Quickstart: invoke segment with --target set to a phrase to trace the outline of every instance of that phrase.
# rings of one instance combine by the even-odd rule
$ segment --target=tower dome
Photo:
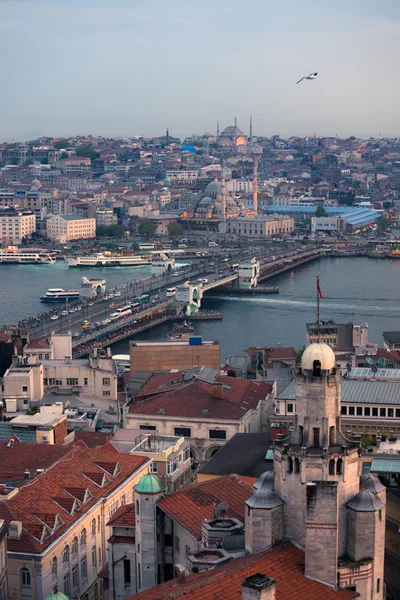
[[[155,474],[145,474],[140,480],[138,484],[135,488],[135,491],[139,493],[154,494],[160,493],[164,489],[160,480]]]
[[[301,368],[304,370],[313,370],[315,361],[319,361],[321,370],[329,370],[335,368],[336,361],[334,353],[328,345],[324,343],[311,343],[305,350],[302,356],[301,363]]]
[[[221,184],[218,180],[214,180],[208,184],[205,190],[206,195],[214,195],[218,194],[221,190]]]

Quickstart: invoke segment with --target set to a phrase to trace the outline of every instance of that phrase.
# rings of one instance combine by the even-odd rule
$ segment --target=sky
[[[398,64],[400,53],[400,0],[0,0],[0,140],[24,140],[46,135],[57,137],[89,134],[110,136],[161,135],[169,128],[171,135],[183,137],[194,133],[215,132],[218,119],[221,129],[233,123],[236,114],[238,125],[247,133],[252,113],[254,135],[340,135],[400,137],[400,70]],[[298,78],[316,70],[319,78],[296,85]]]

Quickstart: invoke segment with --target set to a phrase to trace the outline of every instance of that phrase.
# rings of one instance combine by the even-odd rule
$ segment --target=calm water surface
[[[339,322],[369,323],[370,341],[382,343],[382,330],[400,330],[400,260],[382,260],[363,258],[329,258],[310,263],[272,279],[268,283],[280,286],[280,294],[263,296],[222,296],[217,293],[203,302],[203,308],[223,311],[223,321],[194,322],[195,332],[207,339],[218,339],[221,344],[221,361],[229,354],[241,353],[246,347],[253,345],[292,345],[297,348],[305,343],[305,324],[316,319],[316,276],[319,271],[324,298],[321,302],[321,316],[326,319],[332,318]],[[60,263],[52,266],[0,266],[0,322],[14,321],[44,309],[38,298],[50,287],[78,288],[82,276],[94,278],[105,278],[109,287],[115,286],[149,274],[149,268],[71,269]],[[140,339],[154,339],[165,338],[172,328],[169,323],[140,334]],[[114,345],[113,352],[128,352],[127,340]]]

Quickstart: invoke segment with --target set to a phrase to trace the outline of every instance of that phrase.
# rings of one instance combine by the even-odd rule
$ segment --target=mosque
[[[217,126],[217,141],[221,146],[228,147],[238,148],[241,146],[246,146],[248,143],[248,139],[245,134],[241,131],[237,125],[237,120],[235,116],[235,124],[227,127],[219,135],[219,126]]]

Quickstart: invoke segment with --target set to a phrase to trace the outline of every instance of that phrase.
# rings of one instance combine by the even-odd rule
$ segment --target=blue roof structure
[[[12,426],[9,422],[0,422],[0,440],[4,441],[8,439],[13,436],[18,438],[21,442],[32,443],[36,443],[36,430],[23,427]]]
[[[381,213],[375,210],[368,208],[356,206],[323,206],[328,216],[337,216],[346,219],[347,223],[348,224],[353,227],[359,226],[361,227],[375,222],[381,217]],[[281,205],[270,205],[260,207],[264,212],[275,213],[315,215],[317,206],[307,206],[297,205],[293,206]]]

